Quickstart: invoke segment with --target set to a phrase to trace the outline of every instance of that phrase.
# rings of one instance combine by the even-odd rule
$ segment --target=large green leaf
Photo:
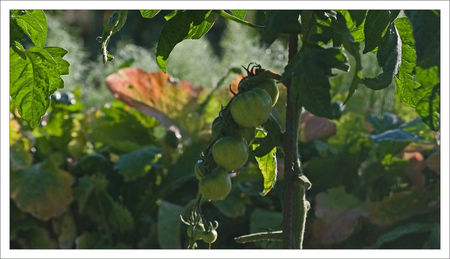
[[[264,27],[262,34],[262,40],[268,45],[272,44],[280,33],[296,33],[300,32],[300,24],[298,20],[299,18],[300,11],[296,10],[275,10],[271,11],[267,11],[266,16]]]
[[[424,10],[406,10],[405,13],[410,20],[412,25],[414,37],[416,42],[417,58],[417,65],[424,68],[428,68],[440,64],[440,11]]]
[[[364,41],[365,37],[364,32],[365,17],[366,17],[367,10],[340,10],[339,13],[345,18],[346,26],[354,39],[354,42],[360,42]],[[338,20],[340,19],[338,14]]]
[[[61,215],[67,208],[73,199],[71,186],[72,182],[72,176],[67,172],[59,169],[52,161],[48,159],[40,163],[35,164],[25,170],[15,172],[11,172],[11,198],[15,201],[17,206],[23,211],[30,213],[38,219],[45,220]]]
[[[177,12],[175,16],[172,18],[163,26],[160,37],[158,42],[156,54],[157,58],[157,64],[163,72],[166,72],[166,62],[171,52],[177,44],[186,39],[198,39],[208,32],[216,20],[217,12],[209,10],[191,10],[187,11]]]
[[[383,89],[389,86],[394,78],[397,74],[402,60],[402,43],[397,30],[393,24],[389,26],[388,30],[383,37],[379,46],[377,54],[378,64],[382,67],[383,71],[382,73],[376,76],[376,78],[364,78],[362,82],[369,88],[374,90],[378,90]]]
[[[181,226],[180,216],[183,211],[183,207],[165,201],[161,201],[158,212],[157,230],[158,234],[158,240],[160,247],[164,249],[175,248],[180,248],[180,224]]]
[[[369,10],[367,13],[365,22],[364,26],[365,42],[365,47],[363,53],[369,52],[375,49],[381,42],[384,34],[391,23],[397,16],[399,12],[398,10],[388,11],[390,10]]]
[[[402,64],[400,67],[398,76],[396,77],[397,91],[401,102],[412,107],[415,107],[418,113],[429,127],[434,130],[438,130],[440,122],[440,87],[439,68],[438,66],[434,66],[424,69],[420,67],[416,67],[416,60],[415,41],[413,35],[413,30],[408,18],[400,18],[395,21],[395,25],[398,27],[399,33],[403,43],[402,46]],[[414,75],[416,80],[414,82]]]
[[[155,147],[145,147],[123,155],[121,155],[118,161],[115,165],[114,168],[123,176],[125,181],[132,181],[143,176],[150,171],[152,166],[160,156],[160,149]]]
[[[54,93],[57,88],[61,88],[65,85],[60,75],[68,74],[69,70],[69,63],[62,58],[68,51],[57,47],[49,47],[43,48],[39,47],[35,47],[25,50],[17,42],[16,49],[10,48],[10,94],[14,103],[23,119],[29,122],[31,127],[37,126],[40,121],[41,116],[45,113],[49,105],[49,96]]]
[[[291,78],[291,83],[292,93],[291,98],[298,99],[303,106],[310,112],[321,117],[332,118],[330,88],[328,77],[332,76],[331,69],[336,68],[344,71],[348,71],[349,67],[346,63],[348,58],[343,54],[341,49],[335,48],[331,48],[325,49],[317,46],[312,48],[307,49],[307,51],[298,53],[293,60],[286,68],[281,79],[282,83]]]
[[[161,10],[140,10],[141,16],[144,18],[152,18],[157,15],[160,11]]]
[[[247,11],[245,10],[230,10],[234,16],[238,17],[240,19],[244,19],[246,15]]]
[[[45,13],[41,10],[13,10],[11,17],[21,29],[32,41],[35,45],[40,47],[44,47],[47,36],[47,25]]]

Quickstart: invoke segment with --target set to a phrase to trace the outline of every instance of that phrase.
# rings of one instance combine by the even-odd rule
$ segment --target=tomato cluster
[[[194,168],[196,178],[199,180],[199,191],[206,199],[214,201],[225,199],[231,190],[231,181],[228,171],[234,171],[242,167],[247,161],[249,157],[249,147],[255,136],[256,128],[268,120],[273,106],[276,104],[279,94],[278,87],[271,72],[263,69],[258,64],[249,69],[250,65],[246,68],[247,74],[239,83],[238,88],[238,92],[222,110],[212,123],[212,140],[209,146],[202,154],[202,158],[196,164]]]

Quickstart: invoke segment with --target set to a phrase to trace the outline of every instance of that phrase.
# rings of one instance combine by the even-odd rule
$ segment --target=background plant
[[[71,94],[55,93],[48,112],[38,128],[31,129],[12,108],[11,137],[12,234],[11,238],[13,247],[133,247],[186,247],[187,240],[180,228],[179,214],[186,212],[196,192],[193,165],[208,138],[209,126],[220,108],[229,98],[227,91],[219,91],[209,103],[207,112],[195,119],[177,122],[187,128],[194,141],[190,144],[176,139],[156,121],[116,101],[96,111],[83,111],[78,90]],[[372,94],[361,87],[348,102],[342,116],[333,123],[304,113],[301,120],[299,149],[305,173],[315,185],[305,196],[312,203],[306,227],[304,247],[436,247],[439,243],[439,171],[436,167],[439,147],[434,136],[410,109],[406,109],[392,98],[388,106],[382,97],[390,95],[393,86]],[[217,219],[220,223],[219,238],[213,247],[222,248],[243,247],[233,241],[233,237],[245,234],[264,231],[269,234],[281,228],[282,189],[278,183],[266,197],[259,197],[263,179],[255,163],[248,163],[233,180],[233,190],[227,200],[210,204],[205,202],[203,211],[209,220]],[[345,101],[353,78],[351,71],[349,76],[337,76],[330,79],[330,101]],[[431,90],[436,83],[438,63],[431,62],[432,66],[415,78]],[[427,66],[419,54],[420,29],[413,29],[416,42],[418,71]],[[207,93],[204,89],[186,111],[194,116]],[[435,18],[436,12],[428,12],[409,14],[409,20]],[[280,247],[280,243],[256,242],[245,247]],[[363,67],[365,62],[376,61],[376,54],[362,54]],[[387,71],[380,68],[369,74],[363,69],[362,76],[371,77]],[[174,59],[176,65],[175,51],[183,45],[177,45],[169,59],[169,72]],[[226,74],[231,65],[216,75],[213,84]],[[429,114],[423,117],[432,128],[436,121]],[[174,108],[167,116],[176,119],[178,110]],[[191,125],[194,121],[204,129],[203,134]],[[47,181],[34,181],[32,171]],[[361,29],[356,27],[352,35],[361,37]],[[421,113],[419,102],[410,104]],[[325,127],[323,135],[313,136],[321,131],[316,127]],[[267,66],[281,72],[283,64],[278,67]],[[349,53],[350,67],[356,67]],[[283,175],[279,173],[277,181],[284,182]],[[435,97],[429,90],[424,98]],[[146,104],[151,107],[158,107],[156,102]],[[328,129],[337,123],[336,132]],[[68,188],[53,189],[58,184]],[[333,24],[333,18],[322,20]],[[75,182],[70,185],[68,173]],[[397,18],[396,23],[403,21],[407,18]],[[283,46],[283,39],[274,42]],[[113,51],[117,62],[120,56]],[[247,64],[247,59],[236,65]],[[55,193],[62,199],[53,199]],[[32,184],[36,188],[23,188]],[[277,159],[284,159],[280,152]],[[422,54],[429,46],[423,46]],[[344,222],[337,227],[336,221]],[[330,182],[330,171],[334,174]],[[185,168],[192,168],[188,174]],[[345,16],[345,11],[338,11]]]

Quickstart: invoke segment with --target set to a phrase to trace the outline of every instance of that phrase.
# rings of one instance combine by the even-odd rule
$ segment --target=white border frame
[[[160,1],[43,1],[1,1],[1,65],[1,143],[1,253],[0,258],[137,258],[160,257],[205,258],[215,257],[284,258],[390,258],[449,258],[449,166],[449,98],[449,5],[447,1],[303,1]],[[367,250],[363,249],[347,250],[243,250],[167,250],[161,249],[149,250],[145,249],[133,250],[124,249],[116,250],[68,250],[64,249],[46,250],[9,249],[9,125],[9,9],[59,9],[63,10],[72,9],[90,9],[94,10],[115,9],[247,9],[322,9],[325,7],[329,9],[441,9],[441,104],[441,157],[441,208],[441,249],[437,250],[414,249],[406,250]]]

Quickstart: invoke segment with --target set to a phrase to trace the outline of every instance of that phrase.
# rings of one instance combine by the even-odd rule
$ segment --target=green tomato
[[[234,98],[230,106],[231,113],[234,121],[238,124],[243,127],[255,127],[265,122],[269,117],[271,111],[272,105],[272,100],[270,96],[265,89],[257,88],[253,89],[238,95]]]
[[[208,200],[215,201],[219,200],[223,200],[227,197],[231,190],[232,185],[230,177],[226,171],[220,168],[217,168],[211,172],[211,174],[206,175],[200,180],[199,185],[199,190],[202,195]]]
[[[210,230],[212,231],[204,232],[202,234],[202,240],[205,242],[209,244],[214,243],[217,239],[218,234],[216,230],[214,229]]]
[[[279,90],[277,85],[274,79],[268,78],[264,78],[263,80],[255,84],[254,87],[260,88],[266,90],[269,94],[271,97],[272,101],[272,105],[273,107],[276,103],[279,97]]]
[[[233,137],[227,136],[221,138],[215,142],[212,148],[212,152],[213,158],[217,165],[227,170],[236,170],[244,165],[248,158],[248,149],[246,141],[241,137]]]

